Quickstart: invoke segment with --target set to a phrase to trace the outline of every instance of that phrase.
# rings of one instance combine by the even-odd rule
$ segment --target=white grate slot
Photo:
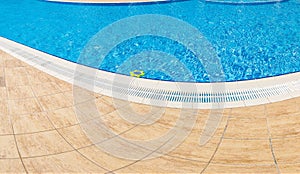
[[[77,67],[90,70],[95,73],[95,70],[67,61],[55,57],[16,43],[0,37],[0,49],[10,53],[17,58],[43,71],[68,82],[90,90],[99,89],[93,92],[108,91],[108,94],[104,92],[104,94],[111,95],[111,97],[119,97],[120,99],[133,98],[138,101],[145,101],[142,99],[147,99],[161,101],[165,101],[175,104],[172,106],[182,106],[174,103],[198,103],[197,107],[203,108],[208,107],[207,103],[214,103],[233,102],[238,103],[242,101],[258,101],[257,103],[261,104],[262,99],[266,99],[274,96],[285,99],[296,90],[300,90],[300,80],[293,80],[296,79],[300,79],[300,73],[295,73],[286,77],[286,79],[282,78],[274,80],[277,84],[268,86],[266,85],[260,88],[253,88],[253,82],[249,87],[245,87],[245,80],[243,83],[237,82],[235,83],[244,85],[244,88],[239,88],[234,85],[230,86],[230,83],[220,83],[220,86],[216,86],[219,84],[214,84],[216,88],[208,87],[208,84],[195,83],[191,84],[195,87],[190,91],[174,87],[179,85],[188,85],[187,83],[175,82],[170,82],[162,85],[163,88],[158,88],[160,81],[148,81],[144,83],[145,79],[135,79],[133,84],[129,85],[121,81],[115,82],[113,78],[103,78],[95,77],[94,74],[89,74],[82,71],[78,72]],[[100,70],[96,71],[101,75],[107,73]],[[118,79],[122,79],[122,76],[115,74],[111,77],[121,76]],[[265,79],[258,80],[254,80],[259,83]],[[76,77],[79,81],[74,80],[74,74]],[[149,100],[145,100],[149,105]],[[231,107],[235,105],[230,104]],[[290,78],[291,75],[294,78]],[[276,77],[271,77],[275,79]]]

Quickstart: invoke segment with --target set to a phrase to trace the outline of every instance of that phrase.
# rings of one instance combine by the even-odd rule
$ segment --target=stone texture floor
[[[97,122],[100,118],[103,123],[119,136],[130,140],[150,140],[160,136],[176,126],[181,126],[176,121],[180,116],[194,112],[176,109],[151,107],[144,105],[117,100],[82,90],[42,72],[28,65],[5,53],[0,51],[0,173],[17,173],[21,172],[38,173],[42,172],[73,173],[93,172],[98,173],[112,172],[117,173],[135,173],[139,172],[164,173],[277,173],[300,173],[300,98],[293,99],[281,102],[251,107],[228,109],[224,110],[222,120],[212,138],[204,145],[199,145],[199,139],[210,112],[209,110],[196,110],[197,121],[188,137],[172,151],[165,154],[156,149],[152,149],[151,153],[162,154],[156,158],[150,159],[126,159],[115,156],[99,147],[83,130],[82,125]],[[134,124],[123,119],[124,115],[142,117],[158,114],[160,117],[152,124],[145,125],[141,124]],[[125,144],[122,148],[116,149],[119,153],[134,153]],[[94,136],[101,134],[98,130],[98,126],[94,125]],[[186,127],[179,127],[182,131]]]

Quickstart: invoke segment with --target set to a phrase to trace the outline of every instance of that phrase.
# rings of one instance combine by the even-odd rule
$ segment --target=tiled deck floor
[[[5,53],[0,51],[0,173],[9,172],[95,172],[100,173],[112,171],[116,173],[141,172],[164,172],[173,173],[177,172],[184,173],[190,172],[219,173],[263,172],[268,173],[300,173],[300,98],[293,99],[276,103],[251,107],[228,109],[224,110],[224,116],[213,138],[204,146],[199,145],[199,137],[209,113],[209,110],[197,110],[198,120],[190,135],[176,149],[161,157],[148,160],[127,160],[115,157],[101,150],[88,139],[81,128],[76,115],[72,85],[48,75],[28,65]],[[126,138],[139,140],[151,139],[164,133],[173,126],[181,110],[168,108],[164,110],[162,118],[155,123],[147,126],[139,125],[133,125],[120,118],[111,98],[86,92],[85,97],[81,97],[82,101],[76,101],[76,106],[89,111],[90,102],[96,103],[98,112],[108,126],[115,132]],[[131,103],[132,104],[122,106],[123,110],[130,114],[129,106],[142,117],[145,113],[150,114],[149,106]],[[127,151],[126,147],[120,150]]]

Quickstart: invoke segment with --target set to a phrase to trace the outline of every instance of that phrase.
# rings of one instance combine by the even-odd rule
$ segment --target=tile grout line
[[[168,155],[169,154],[165,155],[173,158],[186,160],[191,161],[203,163],[207,163],[206,162],[197,160],[187,159],[189,158],[184,158],[176,156]],[[120,168],[110,171],[111,172],[113,172],[124,168],[134,164],[142,160],[138,160],[136,161],[131,164],[129,164]],[[129,131],[134,128],[134,127],[130,129],[129,129],[118,134],[118,136],[123,134]],[[148,149],[138,145],[134,144],[132,144],[138,147],[142,148],[146,150],[151,151],[151,150]],[[160,153],[159,150],[158,152],[159,148],[156,150],[151,152],[150,156],[153,153]],[[93,145],[97,146],[97,144],[102,143],[103,142],[99,142]],[[92,146],[92,145],[88,145],[90,146],[86,146],[88,147]],[[86,147],[81,147],[83,148],[78,148],[81,149]],[[229,117],[226,118],[229,120]],[[223,136],[219,137],[222,138],[222,137]],[[105,141],[107,141],[106,139]],[[227,126],[227,123],[226,124]]]
[[[108,170],[94,162],[87,158],[81,153],[68,141],[66,139],[59,131],[54,125],[52,121],[46,113],[47,116],[46,116],[48,120],[54,128],[53,131],[57,132],[62,139],[72,148],[72,150],[59,153],[53,155],[61,154],[69,152],[76,152],[80,154],[80,156],[81,156],[91,162],[96,165],[96,166],[108,171]],[[41,105],[39,101],[38,100],[39,105]],[[46,156],[50,156],[48,155],[43,155]]]
[[[12,128],[13,130],[12,130],[14,135],[14,139],[18,153],[20,159],[23,167],[26,173],[29,173],[25,165],[22,157],[20,152],[18,144],[16,139],[16,135],[14,134],[14,130],[12,122],[11,124]]]
[[[137,124],[136,126],[131,127],[131,128],[121,132],[113,137],[110,138],[114,138],[128,132],[129,131],[140,125],[141,124]],[[96,145],[104,142],[107,141],[108,141],[110,140],[105,140],[103,141],[97,142],[93,144],[78,148],[78,150],[94,146],[98,146]],[[118,170],[120,169],[116,169],[109,171],[110,172],[117,170]],[[117,111],[115,110],[111,112]],[[80,125],[80,124],[81,123],[77,124]],[[125,107],[124,105],[123,107]],[[146,150],[148,150],[147,148]]]
[[[135,124],[137,125],[133,126],[130,128],[126,130],[121,132],[114,136],[109,139],[111,139],[126,133],[135,128],[138,126],[142,125],[140,124]],[[106,140],[94,143],[93,145],[97,146],[97,144],[99,144],[110,140],[108,139]],[[117,111],[116,109],[113,111],[109,113],[111,113]],[[102,118],[100,117],[105,116],[103,115],[99,117],[95,117],[98,118]],[[87,122],[83,122],[78,124],[79,125],[83,123],[85,123]],[[80,111],[77,111],[83,114],[85,114]],[[126,105],[127,106],[122,106],[121,108],[128,106]],[[88,120],[91,121],[95,119],[90,119],[92,120]],[[86,147],[81,147],[83,148],[78,148],[81,149]],[[153,113],[151,116],[154,115]],[[106,115],[108,114],[104,114]],[[142,121],[141,123],[143,123]],[[146,150],[148,150],[147,148]],[[164,112],[165,114],[165,111]]]
[[[277,169],[279,170],[277,162],[275,156],[274,151],[273,153],[272,138],[271,133],[269,129],[268,119],[266,119],[268,127],[269,138],[268,138],[270,145],[271,150],[274,160],[275,164]],[[14,137],[16,135],[19,135],[14,133],[13,132]],[[227,139],[222,136],[222,140],[221,141],[224,139]],[[53,121],[49,120],[49,117],[48,119],[51,123]],[[56,130],[59,132],[58,130],[61,130],[59,129]],[[65,137],[61,135],[63,138]],[[13,126],[12,122],[11,125]],[[69,141],[64,140],[67,142]],[[7,90],[6,92],[8,93]],[[52,129],[55,130],[57,129]],[[70,145],[72,146],[71,143]],[[39,104],[40,106],[40,103]],[[227,124],[226,125],[227,127]],[[280,171],[279,172],[280,174]]]
[[[122,169],[132,165],[142,160],[148,156],[154,153],[157,153],[157,150],[161,147],[165,145],[163,144],[162,146],[158,147],[159,148],[155,150],[150,153],[143,158],[138,160],[135,160],[135,161],[124,166],[116,169],[110,170],[107,172],[106,172],[107,174],[110,173],[114,173],[114,172]],[[126,133],[131,130],[138,126],[142,125],[141,124],[137,124],[136,126],[131,127],[131,128],[124,131],[110,138],[111,139]],[[107,140],[95,143],[92,145],[89,146],[97,146],[97,144],[104,143],[102,142],[109,141],[109,139]],[[127,106],[127,105],[125,106],[125,105],[120,108],[122,108]],[[138,145],[134,144],[132,144],[137,146],[139,147]],[[82,148],[78,148],[81,149],[86,148],[84,147]],[[149,149],[144,148],[144,149],[149,150]],[[142,121],[141,123],[143,123]],[[142,146],[141,148],[143,148]],[[164,112],[165,114],[165,111]]]
[[[80,154],[80,156],[81,156],[95,165],[100,168],[107,171],[110,171],[108,170],[94,162],[87,158],[74,147],[70,142],[65,139],[65,138],[58,130],[55,126],[51,119],[49,117],[47,113],[46,116],[49,122],[50,122],[54,129],[52,130],[55,131],[59,134],[59,136],[74,150],[68,151],[70,152],[74,152],[74,151]],[[39,106],[42,110],[43,111],[48,113],[46,109],[42,107],[42,106],[35,93],[34,91],[33,93],[34,97],[35,97],[37,102]],[[58,90],[65,96],[60,88]],[[33,84],[29,83],[31,84],[30,87],[33,90],[31,86]],[[26,70],[26,74],[28,75],[28,73]],[[44,155],[47,156],[49,155]]]
[[[170,141],[167,141],[160,146],[152,151],[151,152],[140,159],[136,160],[135,161],[124,166],[110,171],[108,172],[107,173],[107,174],[109,173],[113,173],[119,170],[126,168],[135,164],[143,160],[149,156],[154,153],[157,153],[159,149],[169,142]]]
[[[226,124],[223,131],[222,136],[221,136],[218,144],[216,148],[211,157],[205,166],[200,173],[201,173],[201,174],[205,172],[205,170],[206,170],[213,159],[219,148],[224,138],[224,136],[226,132],[230,118],[232,117],[228,116],[227,119]]]
[[[272,138],[270,126],[268,118],[268,114],[267,112],[266,105],[264,106],[265,108],[266,120],[268,133],[269,139],[269,145],[272,156],[274,163],[275,166],[278,174],[280,174],[281,173],[279,168],[275,154],[272,143]]]
[[[78,123],[67,126],[58,127],[54,127],[51,129],[40,131],[34,132],[22,133],[14,134],[17,135],[25,135],[32,134],[41,133],[49,131],[54,131],[55,129],[55,128],[59,130],[69,128],[75,126],[77,126],[81,124],[86,123],[93,120],[97,119],[105,115],[112,114],[110,113],[117,111],[115,110],[112,111],[98,117],[96,117],[86,120],[82,122],[78,122]],[[52,109],[54,110],[50,109],[52,110],[43,111],[44,113],[49,114],[49,111],[53,111],[51,112],[58,110],[65,109],[63,108],[60,108],[56,109]],[[86,103],[91,101],[85,101],[81,103],[77,103],[80,104]],[[29,114],[19,114],[21,115],[17,115],[20,116],[25,116]],[[68,108],[72,108],[77,105],[72,106],[68,107]],[[12,134],[2,134],[5,135],[14,135]],[[103,96],[99,97],[95,97],[98,99],[99,99]],[[30,97],[33,99],[35,99],[35,97]],[[82,111],[78,111],[80,112],[83,114],[85,114],[81,112]],[[124,105],[123,107],[125,107]]]
[[[14,132],[14,127],[12,121],[12,117],[10,113],[11,108],[10,107],[8,101],[8,90],[6,86],[6,94],[7,100],[6,102],[7,106],[7,110],[9,118],[9,121],[11,125],[12,132],[14,139],[14,140],[18,154],[20,160],[25,171],[25,173],[29,173],[25,165],[22,157],[20,151],[16,137],[15,130]],[[6,72],[5,71],[5,67],[3,71],[5,77]],[[4,65],[6,68],[6,63],[4,62],[5,65]],[[5,80],[5,84],[7,84],[6,82]]]
[[[68,153],[76,151],[72,149],[73,150],[69,150],[61,152],[49,154],[42,155],[28,156],[22,158],[24,159],[33,159],[37,158],[46,157],[58,155]]]
[[[87,157],[79,151],[79,148],[76,149],[70,142],[66,140],[66,139],[54,125],[52,125],[56,128],[55,129],[60,136],[74,149],[77,153],[85,159],[89,161],[98,167],[104,170],[109,171],[109,169],[108,169],[104,167],[103,167],[97,163]],[[74,104],[70,107],[73,107],[75,105],[74,100],[73,98],[73,103],[71,104]],[[51,120],[48,118],[52,124],[53,124],[52,120]],[[74,88],[72,88],[73,93],[74,92]],[[64,93],[62,93],[65,97],[66,97]],[[91,96],[94,97],[95,100],[96,98],[95,96]],[[62,91],[60,88],[59,90],[62,92]],[[78,118],[77,119],[76,117],[77,121],[79,121]]]

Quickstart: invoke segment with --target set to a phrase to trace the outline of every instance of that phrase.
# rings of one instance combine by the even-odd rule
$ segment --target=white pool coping
[[[251,2],[252,1],[248,2],[250,1],[237,1],[237,2],[225,0],[205,0],[206,2],[215,3],[229,4],[236,5],[249,5],[262,4],[266,4],[275,3],[284,2],[288,0],[261,0],[255,1],[255,0]]]
[[[217,83],[195,83],[171,82],[131,77],[99,70],[81,65],[56,57],[4,38],[0,36],[0,49],[10,54],[20,60],[40,70],[69,83],[89,90],[100,94],[116,98],[149,105],[176,108],[210,109],[213,108],[229,108],[251,106],[271,103],[293,98],[300,96],[300,73],[295,73],[273,77],[254,80]]]
[[[124,4],[141,3],[145,3],[162,2],[169,2],[169,0],[158,0],[152,1],[154,0],[122,0],[124,1],[120,0],[115,0],[117,1],[111,0],[96,1],[90,0],[84,1],[80,0],[82,1],[70,0],[47,0],[45,1],[54,2],[71,3],[89,4]]]

